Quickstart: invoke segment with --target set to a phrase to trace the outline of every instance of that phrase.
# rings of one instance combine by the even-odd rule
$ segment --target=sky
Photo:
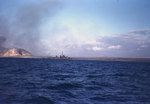
[[[150,11],[150,0],[6,0],[0,0],[0,49],[9,48],[21,48],[25,49],[29,51],[35,55],[42,56],[51,56],[60,55],[62,51],[66,55],[72,57],[119,57],[146,58],[150,58]]]

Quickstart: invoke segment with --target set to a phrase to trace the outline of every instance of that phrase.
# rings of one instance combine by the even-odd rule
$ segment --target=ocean
[[[128,62],[106,61],[100,61],[64,60],[40,59],[28,59],[6,58],[1,58],[0,61],[0,104],[150,104],[150,63],[146,62]]]

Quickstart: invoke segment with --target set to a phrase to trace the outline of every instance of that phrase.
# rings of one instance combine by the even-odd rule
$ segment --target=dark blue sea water
[[[101,61],[90,61],[60,60],[38,59],[10,59],[4,58],[6,59],[0,59],[0,104],[150,104],[150,63],[138,62],[123,62]]]

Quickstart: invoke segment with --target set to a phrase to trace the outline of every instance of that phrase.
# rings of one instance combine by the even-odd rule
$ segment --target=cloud
[[[104,52],[105,56],[118,57],[143,57],[145,58],[150,57],[150,52],[149,54],[150,48],[150,29],[146,29],[144,30],[138,30],[122,34],[110,35],[105,36],[101,37],[98,38],[100,39],[96,39],[100,42],[103,42],[104,43],[103,47],[105,47],[105,51]],[[108,47],[108,50],[106,50],[106,47]],[[118,50],[113,50],[116,49]]]
[[[112,45],[107,48],[109,49],[120,49],[121,47],[121,45]]]
[[[99,51],[103,50],[103,48],[95,46],[96,47],[91,48],[95,51]]]
[[[107,35],[106,35],[95,37],[95,39],[88,39],[83,41],[76,38],[71,38],[74,39],[69,42],[69,38],[67,41],[67,36],[65,41],[60,43],[65,43],[60,47],[64,47],[63,48],[66,49],[66,54],[72,56],[83,56],[100,57],[134,57],[145,58],[150,57],[150,34],[147,32],[142,31],[138,30],[140,32],[128,32],[123,34]],[[69,47],[65,47],[65,46],[69,45],[67,46]],[[59,49],[60,48],[56,49],[59,50]],[[147,31],[149,30],[144,30]],[[143,35],[141,34],[144,33]]]
[[[100,45],[104,43],[100,42],[99,42],[95,40],[90,40],[92,41],[88,41],[84,44],[91,45]]]
[[[48,47],[49,45],[49,53],[51,53],[51,55],[57,55],[61,53],[61,51],[64,51],[64,55],[65,54],[69,56],[80,57],[121,57],[143,57],[145,58],[150,57],[150,34],[147,33],[149,32],[142,32],[139,30],[138,29],[139,33],[137,31],[135,32],[128,32],[123,34],[105,35],[100,35],[97,37],[89,39],[91,38],[88,38],[84,37],[84,39],[80,37],[73,37],[67,34],[71,34],[71,32],[64,32],[64,35],[58,35],[53,38],[52,41],[48,41],[44,44]],[[140,33],[144,33],[143,35]],[[148,31],[147,29],[146,31]]]
[[[140,30],[137,30],[129,32],[127,33],[130,34],[143,35],[150,35],[150,29],[144,29]]]

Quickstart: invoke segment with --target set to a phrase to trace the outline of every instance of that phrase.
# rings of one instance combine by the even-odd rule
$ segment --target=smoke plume
[[[6,49],[4,47],[3,44],[6,40],[4,37],[0,37],[0,52],[1,52]]]
[[[22,48],[27,50],[35,54],[35,55],[39,55],[43,53],[42,52],[41,50],[44,50],[44,47],[40,39],[41,35],[42,35],[40,32],[40,27],[47,19],[51,19],[61,8],[62,3],[57,0],[56,1],[52,0],[38,0],[38,2],[34,3],[29,3],[21,4],[17,7],[15,8],[16,10],[13,15],[11,12],[13,12],[10,10],[11,8],[7,10],[5,14],[2,14],[2,12],[4,11],[0,10],[0,37],[0,50],[2,50],[4,49],[3,45],[4,46],[7,48]]]

